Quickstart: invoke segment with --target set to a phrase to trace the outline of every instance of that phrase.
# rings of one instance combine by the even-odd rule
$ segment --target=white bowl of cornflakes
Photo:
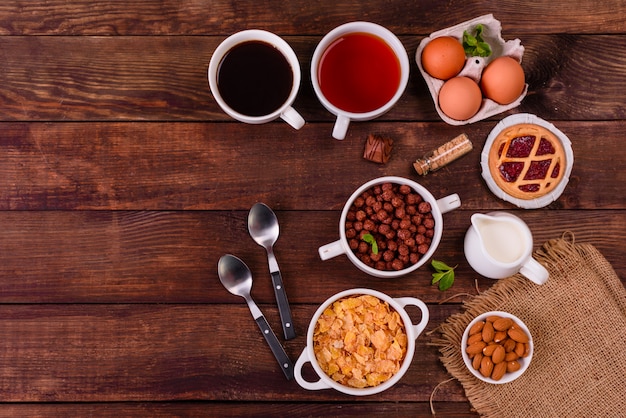
[[[315,313],[308,328],[307,337],[307,345],[296,362],[295,369],[295,379],[301,387],[310,390],[318,390],[331,388],[350,395],[363,396],[379,393],[389,388],[399,381],[409,368],[415,351],[415,341],[425,328],[429,320],[429,312],[425,303],[413,297],[392,298],[385,294],[371,289],[355,288],[338,293],[326,300]],[[320,380],[313,382],[303,379],[302,368],[309,361]],[[418,323],[414,324],[406,311],[404,306],[415,306],[422,312]]]

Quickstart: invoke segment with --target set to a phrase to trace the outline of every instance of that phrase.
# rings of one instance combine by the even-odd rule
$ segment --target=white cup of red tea
[[[301,115],[292,107],[299,89],[301,78],[301,71],[296,54],[286,41],[280,37],[268,31],[253,29],[235,33],[224,40],[215,50],[210,61],[208,71],[208,80],[212,94],[223,111],[236,120],[250,124],[261,124],[281,118],[295,129],[300,129],[305,122]]]
[[[336,139],[344,139],[351,121],[361,121],[370,120],[380,116],[390,110],[402,95],[408,82],[410,68],[406,50],[400,40],[389,30],[375,23],[357,21],[344,24],[330,31],[318,44],[312,57],[311,76],[314,90],[319,100],[328,111],[337,116],[332,135]]]

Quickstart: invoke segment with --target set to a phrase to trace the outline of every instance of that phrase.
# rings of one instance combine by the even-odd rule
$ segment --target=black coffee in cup
[[[259,41],[247,41],[236,45],[225,54],[219,66],[217,81],[219,92],[225,102],[235,111],[248,116],[264,116],[272,113],[281,107],[287,100],[292,90],[293,82],[293,70],[284,55],[275,47],[265,42]]]

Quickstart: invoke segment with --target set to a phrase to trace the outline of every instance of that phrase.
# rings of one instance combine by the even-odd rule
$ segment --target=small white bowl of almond
[[[523,374],[529,366],[533,355],[534,344],[530,331],[524,323],[516,316],[504,311],[491,311],[482,314],[473,319],[464,331],[461,342],[461,350],[463,359],[469,371],[479,379],[485,382],[495,384],[503,384],[513,381]]]

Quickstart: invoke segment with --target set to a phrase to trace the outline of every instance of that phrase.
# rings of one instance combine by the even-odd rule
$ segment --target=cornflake
[[[324,372],[340,384],[356,388],[362,388],[376,386],[390,379],[399,369],[406,353],[408,340],[401,317],[398,312],[389,307],[388,303],[370,295],[359,295],[339,299],[326,308],[317,321],[313,338],[313,348],[318,363]]]

